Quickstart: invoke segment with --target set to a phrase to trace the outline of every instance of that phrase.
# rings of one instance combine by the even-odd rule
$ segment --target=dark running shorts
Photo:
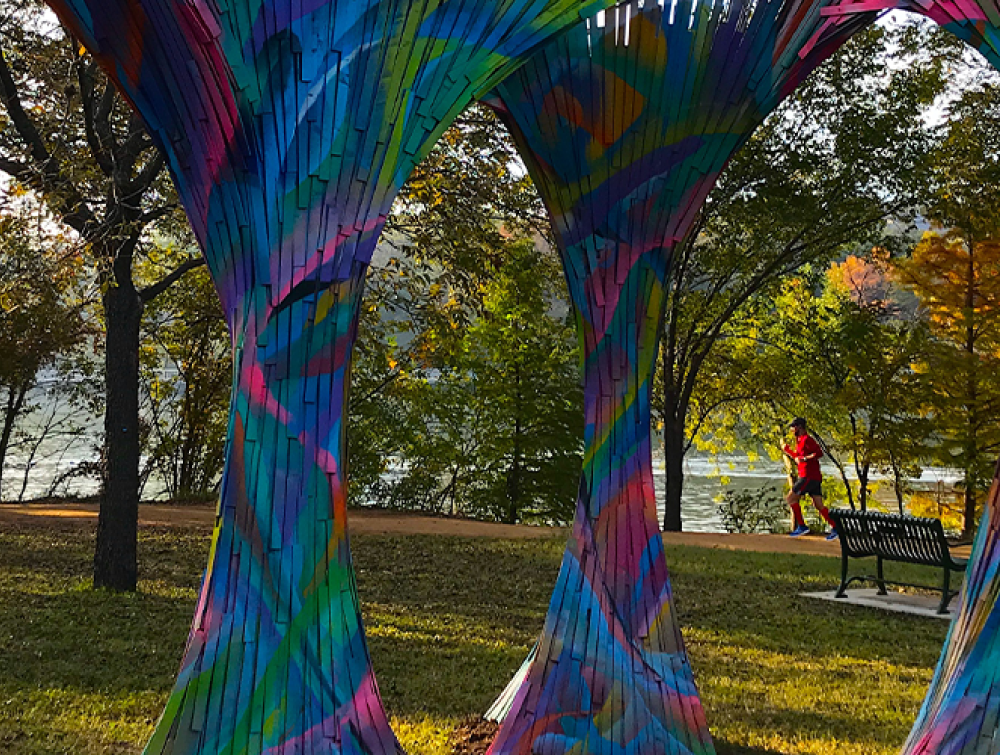
[[[797,480],[792,489],[794,493],[800,496],[804,495],[817,496],[822,496],[821,481],[803,478]]]

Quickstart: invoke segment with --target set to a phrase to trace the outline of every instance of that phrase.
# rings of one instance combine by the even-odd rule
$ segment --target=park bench
[[[842,556],[841,583],[836,594],[837,598],[846,597],[846,587],[853,581],[874,581],[878,586],[878,594],[886,595],[885,584],[921,587],[930,586],[888,581],[883,576],[883,561],[887,560],[943,568],[943,580],[940,588],[942,595],[938,613],[947,615],[949,602],[956,592],[950,590],[950,571],[964,571],[967,560],[952,558],[940,519],[935,519],[868,511],[864,512],[844,509],[830,510],[840,540]],[[848,578],[848,562],[850,558],[869,558],[877,558],[877,572],[875,576],[861,575]]]

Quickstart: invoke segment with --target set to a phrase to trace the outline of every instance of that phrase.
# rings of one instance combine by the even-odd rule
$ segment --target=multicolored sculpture
[[[610,0],[49,0],[55,9],[115,78],[163,148],[220,294],[233,336],[236,369],[227,464],[210,560],[176,687],[147,753],[393,753],[400,750],[378,696],[362,628],[347,538],[344,487],[344,414],[352,349],[366,268],[394,195],[415,165],[468,101],[497,86],[490,99],[512,127],[550,210],[564,259],[585,352],[587,451],[576,520],[541,641],[506,701],[510,708],[493,753],[653,754],[714,752],[675,618],[653,503],[649,427],[650,386],[670,255],[731,153],[816,64],[882,10],[901,6],[932,17],[997,62],[998,10],[991,0],[800,0],[631,2],[583,24]],[[998,623],[995,506],[984,519],[958,616],[927,703],[908,746],[909,753],[994,753],[998,703],[991,694]]]
[[[992,755],[1000,750],[1000,690],[996,690],[997,658],[1000,653],[1000,610],[996,602],[1000,583],[996,568],[1000,562],[1000,474],[997,475],[988,496],[987,507],[978,531],[953,622],[930,689],[903,751],[905,755]]]
[[[673,7],[631,0],[560,36],[498,87],[489,100],[509,126],[548,209],[566,272],[584,354],[586,429],[584,467],[575,523],[540,641],[514,695],[491,753],[714,753],[675,615],[654,498],[650,438],[651,391],[673,247],[685,237],[701,204],[730,156],[783,98],[848,37],[873,19],[870,14],[828,27],[818,5],[802,4],[798,15],[782,2],[680,3]]]
[[[147,753],[394,753],[399,749],[378,694],[363,633],[346,531],[343,422],[351,354],[365,271],[394,196],[414,166],[459,112],[516,67],[549,37],[601,7],[598,0],[59,0],[52,5],[118,82],[163,149],[220,295],[232,334],[236,365],[227,461],[211,555],[178,680]]]

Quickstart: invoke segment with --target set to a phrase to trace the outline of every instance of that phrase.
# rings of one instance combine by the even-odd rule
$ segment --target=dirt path
[[[453,518],[421,516],[414,514],[351,509],[349,513],[350,530],[354,533],[369,534],[431,534],[476,537],[517,538],[542,538],[562,535],[562,528],[501,524]],[[0,504],[0,528],[6,522],[26,524],[63,522],[82,525],[95,524],[98,516],[98,504],[59,504]],[[215,506],[141,504],[139,513],[140,525],[211,529],[215,522]]]
[[[501,524],[458,519],[376,511],[350,510],[350,532],[360,534],[426,534],[471,537],[524,538],[566,537],[566,530],[559,528]],[[664,533],[665,545],[686,545],[734,550],[840,556],[839,544],[814,536],[793,539],[783,535],[747,535],[704,533]],[[96,504],[6,504],[0,505],[0,529],[6,523],[39,525],[59,523],[93,526],[96,522],[98,509]],[[215,523],[215,508],[210,506],[184,506],[145,504],[140,506],[140,525],[172,526],[209,530]]]

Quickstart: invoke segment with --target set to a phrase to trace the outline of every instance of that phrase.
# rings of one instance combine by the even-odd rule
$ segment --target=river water
[[[685,530],[697,532],[718,532],[723,530],[718,505],[724,491],[757,490],[766,485],[774,490],[773,497],[779,499],[786,479],[781,463],[768,460],[751,462],[747,457],[735,455],[713,458],[690,453],[684,464],[685,474],[682,504],[682,517]],[[36,456],[24,493],[24,499],[45,496],[52,480],[84,460],[94,458],[94,436],[86,434],[76,437],[56,437],[43,444]],[[13,453],[4,478],[3,495],[5,500],[16,499],[21,491],[23,472],[26,461],[26,448]],[[929,489],[936,485],[951,486],[957,478],[956,470],[928,468],[916,483],[919,488]],[[656,488],[659,521],[663,519],[664,468],[662,452],[654,453],[654,481]],[[81,496],[94,495],[97,491],[97,482],[90,478],[80,478],[63,487],[60,493]],[[152,480],[143,491],[146,499],[164,498],[164,490]],[[878,495],[886,501],[892,500],[890,487],[886,484]],[[836,477],[836,470],[830,465],[823,465],[825,477]]]
[[[103,423],[100,417],[82,416],[78,410],[73,411],[50,397],[54,394],[41,389],[33,398],[40,408],[28,418],[33,434],[47,422],[50,426],[50,436],[31,455],[32,447],[21,444],[9,453],[0,496],[3,500],[30,499],[46,496],[53,481],[82,462],[96,459],[97,428]],[[718,505],[724,491],[758,490],[765,485],[773,489],[773,499],[780,500],[786,474],[781,463],[765,459],[752,462],[743,454],[711,458],[691,452],[686,458],[684,465],[685,475],[682,502],[682,518],[685,531],[716,532],[723,530]],[[954,469],[927,468],[914,486],[926,490],[937,486],[952,487],[959,475]],[[92,477],[81,477],[69,481],[54,492],[60,495],[88,496],[98,493],[98,484]],[[659,522],[663,520],[664,467],[662,451],[656,450],[653,460]],[[143,496],[147,499],[163,499],[166,492],[153,479],[144,487]],[[895,506],[889,485],[882,485],[875,496]],[[837,478],[836,468],[825,462],[823,472],[826,478]],[[31,467],[25,486],[23,473],[30,461]],[[876,486],[882,481],[875,475]],[[834,491],[830,485],[828,495]]]
[[[774,489],[774,498],[780,498],[786,480],[782,463],[768,460],[751,462],[746,456],[733,455],[714,458],[690,454],[685,459],[685,471],[682,501],[682,518],[684,530],[696,532],[718,532],[723,530],[718,510],[718,503],[724,491],[758,490],[765,485]],[[915,488],[929,490],[939,486],[950,489],[959,478],[958,470],[931,467],[925,469],[919,479],[911,481]],[[654,454],[654,474],[660,522],[663,517],[664,466],[662,453]],[[888,481],[878,475],[873,475],[877,499],[895,508],[895,499]],[[825,463],[821,465],[825,480],[839,479],[839,474],[833,464]]]

